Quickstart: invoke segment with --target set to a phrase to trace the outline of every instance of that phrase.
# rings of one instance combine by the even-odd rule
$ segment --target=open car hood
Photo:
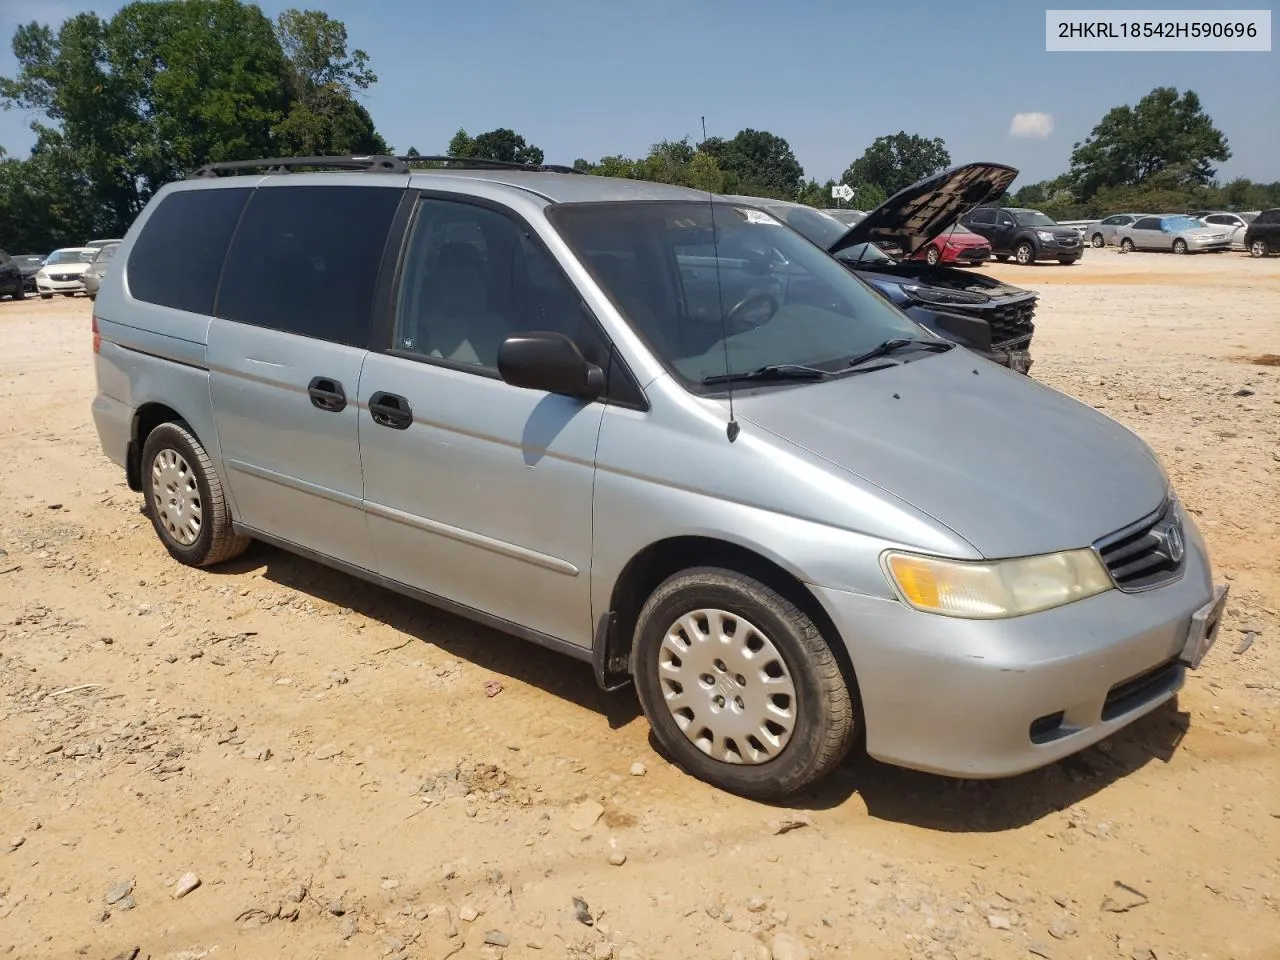
[[[900,191],[870,213],[827,249],[832,254],[864,242],[886,243],[898,246],[909,256],[952,225],[967,211],[987,201],[999,198],[1017,177],[1019,170],[1005,165],[986,162],[977,162],[953,167],[924,179]]]

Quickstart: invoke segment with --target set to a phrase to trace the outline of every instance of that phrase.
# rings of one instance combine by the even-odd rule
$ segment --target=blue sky
[[[473,133],[506,125],[543,148],[549,161],[564,162],[610,154],[641,155],[657,140],[699,135],[699,117],[704,115],[711,135],[731,136],[744,126],[768,130],[788,139],[809,177],[836,177],[876,136],[901,130],[944,138],[956,163],[979,159],[1006,162],[1022,170],[1021,184],[1065,171],[1073,143],[1082,139],[1111,106],[1135,102],[1157,84],[1194,89],[1230,144],[1234,156],[1219,168],[1219,178],[1280,179],[1280,52],[1260,53],[1046,53],[1043,10],[1107,5],[990,0],[937,4],[736,1],[658,0],[627,4],[562,0],[449,4],[410,0],[261,0],[268,16],[292,5],[322,9],[347,23],[352,44],[368,51],[380,81],[364,98],[381,131],[396,149],[440,153],[460,125]],[[0,0],[0,76],[16,70],[9,43],[15,25],[33,19],[55,23],[81,9],[111,15],[121,0]],[[13,155],[25,155],[33,141],[22,111],[0,111],[0,144]],[[1017,114],[1049,114],[1053,128],[1045,137],[1011,136],[1011,123]],[[1233,9],[1264,4],[1167,1],[1154,6]],[[1044,134],[1044,122],[1033,118],[1024,124]]]

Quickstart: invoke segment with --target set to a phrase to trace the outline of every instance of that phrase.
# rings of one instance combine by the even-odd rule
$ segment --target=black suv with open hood
[[[830,253],[922,326],[983,356],[1025,374],[1031,365],[1029,349],[1033,333],[1037,294],[967,270],[910,259],[911,255],[953,226],[970,209],[1000,197],[1017,176],[1017,169],[995,163],[973,163],[958,166],[924,179],[900,191],[852,227],[815,208],[787,201],[737,196],[725,199],[763,209]]]

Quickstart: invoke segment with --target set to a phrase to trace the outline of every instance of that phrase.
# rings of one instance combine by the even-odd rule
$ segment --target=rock
[[[136,899],[130,895],[123,898],[115,904],[117,909],[126,911],[134,909],[136,906]]]
[[[118,883],[112,886],[107,892],[104,899],[109,906],[117,903],[132,893],[134,886],[134,880],[130,879]]]
[[[645,775],[647,771],[646,766],[641,762],[637,761],[632,763],[629,769],[629,774],[634,777],[641,777]]]
[[[595,800],[586,800],[576,805],[571,809],[568,822],[571,829],[582,831],[587,830],[594,826],[604,812],[603,806]]]
[[[610,960],[613,956],[613,948],[612,944],[604,940],[596,942],[592,950],[592,954],[593,960]]]
[[[1234,392],[1232,396],[1239,397],[1247,397],[1255,395],[1255,391],[1246,387],[1242,387]]]
[[[493,929],[486,932],[484,936],[483,943],[502,948],[509,946],[510,942],[510,937],[501,930]]]
[[[341,754],[342,750],[334,744],[330,743],[322,746],[315,751],[314,755],[317,760],[328,760]]]
[[[770,944],[770,954],[771,960],[810,960],[811,955],[809,950],[802,940],[785,931],[780,931],[774,935]]]
[[[1161,388],[1157,394],[1159,400],[1168,401],[1174,399],[1172,394],[1168,389]]]
[[[1114,881],[1112,892],[1103,899],[1101,909],[1108,912],[1123,913],[1148,903],[1150,899],[1140,891],[1120,881]]]
[[[496,680],[489,680],[484,685],[484,692],[487,698],[492,698],[498,695],[503,689],[502,684]]]
[[[326,908],[329,913],[334,916],[341,917],[346,913],[345,908],[341,900],[336,898],[329,901]]]
[[[11,851],[16,850],[25,844],[26,840],[26,837],[21,835],[10,838],[9,843],[9,848]]]
[[[1060,917],[1051,924],[1048,931],[1055,939],[1063,940],[1075,935],[1077,931],[1075,923],[1069,917]]]
[[[588,905],[585,900],[576,896],[572,898],[575,919],[579,922],[585,925],[590,926],[594,925],[594,919],[591,914]]]
[[[749,898],[746,905],[749,912],[758,913],[765,909],[768,903],[766,898],[760,895],[756,895]]]
[[[189,894],[202,885],[201,881],[197,875],[193,872],[188,871],[181,876],[176,883],[173,895],[175,899],[181,899]]]
[[[358,918],[355,914],[351,914],[344,917],[339,928],[339,935],[344,940],[349,940],[358,932],[359,928]]]
[[[608,858],[609,864],[615,866],[622,866],[627,861],[627,856],[620,843],[617,839],[610,839],[610,852]]]
[[[1043,960],[1052,960],[1052,957],[1046,945],[1036,941],[1032,941],[1027,946],[1028,952],[1035,956],[1043,958]]]
[[[992,929],[1003,930],[1011,930],[1011,922],[1009,917],[1001,914],[990,914],[987,918],[988,924]]]
[[[336,670],[329,673],[329,680],[336,685],[346,684],[348,681],[346,674]]]
[[[284,896],[289,901],[296,904],[300,903],[305,899],[307,892],[307,888],[304,883],[300,882],[290,887],[286,892]]]
[[[110,911],[105,908],[102,908],[94,913],[92,918],[94,922],[100,923],[104,923],[109,919],[111,915]]]
[[[460,919],[468,923],[473,922],[478,918],[479,914],[476,908],[470,904],[466,904],[459,909],[458,914]]]

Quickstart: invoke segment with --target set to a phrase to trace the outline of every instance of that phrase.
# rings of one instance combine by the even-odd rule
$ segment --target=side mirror
[[[500,346],[497,359],[498,372],[503,381],[513,386],[559,394],[589,400],[597,398],[604,391],[605,381],[603,370],[585,359],[575,343],[562,333],[545,331],[533,331],[507,337]]]

